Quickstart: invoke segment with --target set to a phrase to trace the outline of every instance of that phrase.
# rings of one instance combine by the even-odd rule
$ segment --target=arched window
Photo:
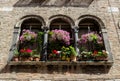
[[[103,30],[105,30],[104,26],[101,20],[96,17],[92,16],[88,16],[88,15],[86,16],[82,16],[80,19],[78,26],[79,26],[79,30],[78,34],[79,40],[78,42],[80,54],[80,59],[78,60],[100,60],[98,61],[112,60],[111,52],[110,50],[109,43],[107,37],[107,33]]]
[[[23,57],[21,58],[26,57],[24,58],[29,57],[26,59],[31,58],[32,61],[35,59],[32,59],[32,56],[34,58],[38,57],[37,58],[39,57],[40,59],[40,55],[42,50],[43,37],[39,37],[43,34],[42,32],[42,28],[41,30],[42,23],[36,19],[32,18],[28,19],[24,21],[23,22],[21,26],[20,38],[19,41],[20,41],[19,48],[20,57]]]
[[[102,39],[103,39],[101,32],[101,30],[98,23],[93,19],[87,18],[85,19],[83,19],[79,24],[79,35],[80,41],[78,42],[82,44],[79,45],[81,45],[80,50],[81,48],[80,52],[84,51],[82,50],[87,51],[92,51],[90,52],[95,51],[101,50],[99,51],[104,50],[105,50],[104,45],[104,43]],[[103,43],[101,45],[97,43]],[[94,41],[95,43],[93,43]],[[96,43],[96,45],[94,44]]]
[[[48,58],[52,56],[54,51],[59,51],[57,52],[62,51],[62,48],[65,47],[66,48],[70,46],[70,45],[73,46],[74,46],[74,33],[72,29],[72,25],[70,24],[72,24],[71,19],[67,18],[69,17],[63,16],[56,16],[58,17],[54,17],[50,19],[51,21],[49,26],[50,28],[50,33],[52,34],[49,35],[48,46]]]
[[[13,60],[15,60],[14,57],[16,57],[19,59],[17,60],[23,61],[30,60],[32,61],[37,59],[34,58],[38,58],[38,62],[40,59],[40,57],[42,53],[43,42],[43,38],[44,34],[42,30],[42,26],[45,24],[42,22],[45,22],[41,20],[44,20],[36,16],[27,16],[23,18],[22,18],[20,22],[16,25],[19,27],[16,27],[15,28],[14,32],[17,32],[15,33],[14,34],[13,42],[14,44],[12,45],[15,45],[12,51],[13,55],[12,57],[12,54],[11,53],[10,60],[13,57]],[[17,28],[17,31],[16,29]]]

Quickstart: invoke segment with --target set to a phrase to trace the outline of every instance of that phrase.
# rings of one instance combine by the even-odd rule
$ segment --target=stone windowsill
[[[13,61],[11,61],[7,64],[10,65],[112,65],[113,63],[113,61],[80,61],[74,62],[60,61],[17,61],[19,62]]]

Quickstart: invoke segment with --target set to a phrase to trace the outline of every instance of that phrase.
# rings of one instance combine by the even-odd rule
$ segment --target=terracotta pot
[[[37,57],[36,58],[35,56],[34,61],[39,61],[41,59]]]
[[[17,57],[13,57],[13,61],[19,61],[19,58]]]
[[[72,55],[71,56],[71,61],[72,61],[76,62],[77,60],[76,61],[76,56]]]
[[[29,60],[32,61],[33,61],[33,57],[29,57]]]

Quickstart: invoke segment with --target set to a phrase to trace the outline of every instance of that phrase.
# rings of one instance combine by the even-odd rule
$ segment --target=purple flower
[[[22,32],[22,34],[19,39],[22,44],[24,41],[31,41],[29,40],[34,39],[38,36],[37,35],[36,33],[29,30],[25,30],[25,28]]]
[[[94,32],[92,32],[85,34],[81,35],[81,37],[78,42],[79,44],[83,43],[87,43],[88,41],[91,42],[93,41],[99,44],[102,44],[103,43],[102,38],[100,35]]]
[[[56,40],[62,41],[66,44],[69,45],[70,43],[70,37],[69,32],[68,32],[64,30],[60,30],[56,29],[51,31],[52,33],[52,34],[50,38],[51,43],[53,41],[58,41]]]

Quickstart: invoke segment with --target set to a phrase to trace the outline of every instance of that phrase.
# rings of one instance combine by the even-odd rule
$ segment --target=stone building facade
[[[35,0],[0,0],[0,56],[1,54],[0,61],[0,71],[1,69],[0,80],[3,81],[54,81],[52,80],[59,81],[90,81],[88,80],[95,81],[120,81],[120,69],[119,71],[120,65],[119,66],[120,62],[119,63],[120,57],[120,0],[81,0],[77,2],[77,0],[48,0],[50,1],[44,0],[39,1]],[[83,64],[78,66],[72,67],[69,69],[77,67],[80,68],[75,72],[71,72],[72,70],[69,71],[65,73],[61,73],[62,71],[63,70],[59,69],[60,72],[56,72],[50,73],[46,72],[44,65],[44,61],[43,63],[42,70],[40,65],[39,67],[39,63],[37,64],[33,64],[31,67],[30,64],[25,64],[26,69],[24,69],[24,64],[16,65],[18,64],[12,65],[10,65],[12,54],[11,50],[16,42],[18,38],[18,36],[20,32],[21,24],[26,20],[32,18],[34,18],[40,21],[42,25],[43,26],[41,26],[44,31],[44,32],[50,29],[50,25],[54,19],[62,19],[68,22],[70,25],[72,29],[76,29],[79,27],[79,23],[84,19],[92,19],[98,23],[100,28],[103,35],[104,40],[106,49],[110,52],[109,58],[109,62],[101,64],[97,63],[88,63],[84,66]],[[45,39],[44,43],[48,42]],[[27,70],[28,67],[30,71],[25,71]],[[77,36],[75,39],[77,40]]]

